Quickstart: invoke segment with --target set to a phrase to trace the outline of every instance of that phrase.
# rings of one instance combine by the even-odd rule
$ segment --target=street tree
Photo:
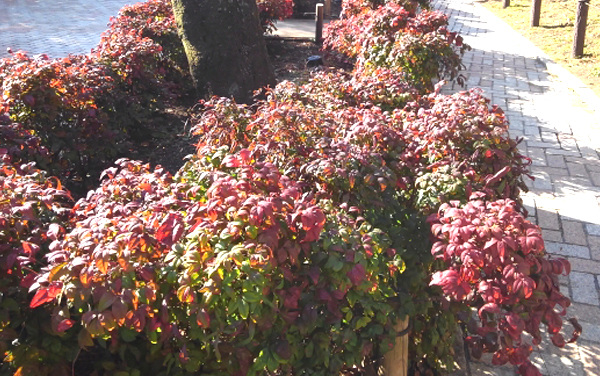
[[[240,103],[251,103],[253,91],[267,85],[273,85],[276,81],[270,64],[259,16],[256,0],[171,0],[180,37],[183,43],[196,89],[202,96],[215,95],[233,97]]]

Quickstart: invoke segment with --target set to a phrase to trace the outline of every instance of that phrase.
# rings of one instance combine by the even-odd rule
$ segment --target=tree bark
[[[232,97],[239,103],[250,103],[253,97],[252,92],[267,85],[274,85],[275,80],[268,56],[255,0],[171,0],[179,34],[184,46],[194,84],[199,94],[203,96],[214,95]]]

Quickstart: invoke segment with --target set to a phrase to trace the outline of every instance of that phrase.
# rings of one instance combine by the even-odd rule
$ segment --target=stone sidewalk
[[[131,4],[138,1],[114,0],[5,0],[1,2],[2,8],[2,19],[0,23],[0,58],[9,56],[6,49],[11,47],[14,52],[22,50],[31,55],[45,53],[54,58],[67,56],[69,54],[86,54],[99,43],[101,33],[106,30],[110,17],[117,15],[120,8],[127,4]]]
[[[481,87],[492,102],[504,109],[510,122],[510,136],[524,138],[519,149],[533,160],[531,171],[535,179],[529,186],[531,191],[523,195],[532,220],[541,227],[548,252],[568,259],[572,266],[572,273],[561,280],[561,291],[570,297],[573,303],[568,312],[569,317],[577,317],[583,327],[583,334],[578,343],[559,350],[548,341],[534,353],[534,361],[544,375],[559,376],[569,375],[582,376],[600,375],[600,302],[599,298],[600,268],[600,161],[597,149],[600,145],[600,99],[576,78],[553,62],[547,55],[482,6],[469,0],[434,0],[434,7],[450,15],[450,29],[459,32],[474,49],[464,55],[465,73],[468,87]],[[469,366],[471,375],[515,375],[513,367],[491,367],[485,362],[472,362]],[[443,88],[447,94],[463,89],[454,84]]]

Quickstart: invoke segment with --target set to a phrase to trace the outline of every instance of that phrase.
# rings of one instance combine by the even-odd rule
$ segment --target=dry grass
[[[502,9],[502,0],[488,0],[482,4],[543,50],[556,62],[560,64],[579,78],[600,96],[600,2],[592,0],[589,11],[584,50],[584,57],[575,59],[571,57],[575,21],[577,5],[577,0],[542,0],[540,27],[530,28],[530,16],[532,0],[511,0],[510,8]]]

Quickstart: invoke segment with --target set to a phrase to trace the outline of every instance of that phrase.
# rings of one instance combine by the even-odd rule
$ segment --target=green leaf
[[[93,340],[90,333],[84,328],[82,328],[79,333],[78,336],[78,343],[81,348],[84,348],[93,346],[94,344]]]
[[[305,348],[305,354],[306,358],[310,358],[313,356],[314,348],[314,344],[311,340]]]
[[[249,303],[242,299],[239,303],[239,311],[240,315],[243,319],[247,319],[249,315]]]
[[[369,317],[363,317],[359,319],[358,319],[355,325],[355,329],[357,330],[361,328],[366,326],[370,321],[371,323],[371,318]]]
[[[263,298],[263,295],[258,293],[259,292],[252,291],[248,291],[243,294],[243,298],[246,302],[251,303],[256,303],[260,302]]]
[[[105,310],[111,306],[117,298],[114,294],[108,291],[106,291],[102,296],[100,299],[99,303],[98,308],[97,308],[100,312]]]
[[[126,342],[131,342],[135,340],[137,336],[136,332],[134,330],[123,328],[120,332],[122,339]]]

